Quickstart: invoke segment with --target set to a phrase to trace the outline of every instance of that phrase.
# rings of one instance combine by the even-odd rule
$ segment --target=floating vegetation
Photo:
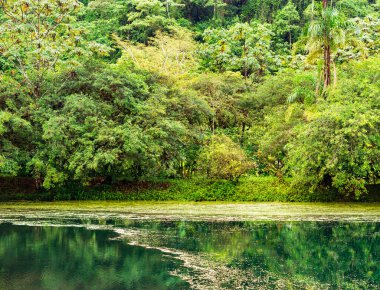
[[[71,202],[37,203],[26,202],[22,203],[6,203],[0,204],[0,217],[4,218],[9,217],[42,218],[47,217],[68,218],[72,217],[105,220],[109,219],[148,220],[154,219],[165,220],[210,221],[304,221],[365,221],[380,222],[380,203],[210,203],[206,202],[196,203],[161,202],[89,202]]]

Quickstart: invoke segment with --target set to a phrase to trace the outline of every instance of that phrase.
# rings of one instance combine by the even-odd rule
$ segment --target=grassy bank
[[[36,191],[26,192],[14,186],[13,190],[0,190],[0,201],[24,200],[37,201],[58,201],[81,200],[108,200],[131,201],[229,201],[278,202],[313,202],[320,201],[322,202],[347,200],[347,198],[332,191],[328,192],[308,193],[307,190],[295,192],[290,189],[290,179],[280,183],[275,177],[254,177],[249,177],[243,178],[237,183],[223,180],[217,181],[202,179],[174,180],[121,183],[113,186],[105,185],[101,185],[88,187],[73,185],[63,188],[50,191]],[[380,201],[379,188],[370,188],[370,194],[364,197],[363,201]]]

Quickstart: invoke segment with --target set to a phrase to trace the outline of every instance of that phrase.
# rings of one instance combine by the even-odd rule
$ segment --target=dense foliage
[[[380,172],[380,2],[371,0],[306,1],[302,0],[214,0],[106,0],[80,1],[41,0],[37,1],[1,0],[0,8],[0,176],[34,177],[37,187],[49,189],[75,182],[83,184],[113,183],[123,181],[205,176],[235,180],[245,174],[260,176],[276,176],[279,183],[290,179],[293,194],[336,191],[347,197],[358,198],[367,192],[368,185],[378,184]]]

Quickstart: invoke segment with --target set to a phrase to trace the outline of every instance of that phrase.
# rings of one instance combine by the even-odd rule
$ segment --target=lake
[[[274,204],[183,203],[73,203],[10,203],[0,205],[0,289],[380,289],[380,204]]]

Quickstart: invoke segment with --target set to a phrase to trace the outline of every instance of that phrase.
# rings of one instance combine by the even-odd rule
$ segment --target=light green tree
[[[0,51],[3,56],[13,63],[22,75],[25,81],[28,85],[32,93],[36,98],[40,98],[43,94],[43,85],[48,74],[53,71],[63,58],[75,59],[75,55],[85,53],[78,45],[81,41],[83,37],[83,31],[75,28],[72,24],[75,20],[73,13],[81,7],[80,2],[75,0],[61,1],[48,0],[30,1],[19,1],[13,0],[9,1],[1,0],[0,7],[4,15],[4,19],[0,27]]]
[[[371,58],[364,62],[352,62],[337,86],[330,91],[329,99],[318,108],[318,114],[311,114],[307,122],[299,125],[295,132],[296,138],[290,141],[286,147],[289,153],[287,165],[294,179],[294,186],[298,187],[302,184],[301,190],[313,191],[334,188],[339,190],[342,195],[359,198],[362,194],[367,193],[367,184],[376,184],[380,175],[379,159],[380,155],[380,122],[378,117],[379,113],[380,80],[378,76],[380,67],[378,58]]]
[[[208,145],[204,147],[199,157],[198,164],[201,171],[206,173],[209,178],[219,178],[233,180],[237,181],[243,174],[254,167],[254,165],[247,157],[243,149],[241,149],[239,145],[233,142],[229,137],[222,135],[214,135],[211,139]]]

